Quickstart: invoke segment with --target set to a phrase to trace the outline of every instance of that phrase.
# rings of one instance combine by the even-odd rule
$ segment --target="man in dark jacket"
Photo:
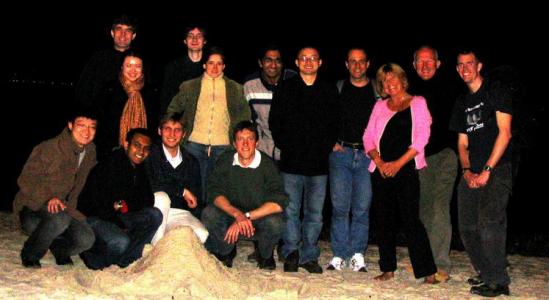
[[[74,114],[67,127],[56,137],[42,143],[34,148],[18,179],[19,190],[13,203],[14,214],[19,218],[23,231],[30,235],[25,243],[21,252],[22,263],[25,267],[40,268],[40,260],[50,247],[58,265],[72,264],[71,256],[79,253],[90,248],[94,241],[94,235],[83,215],[76,210],[78,197],[90,171],[96,163],[96,154],[93,142],[96,130],[96,118],[88,113],[80,111]]]
[[[80,197],[78,208],[84,213],[96,236],[96,242],[91,249],[81,254],[82,258],[87,266],[92,269],[101,269],[114,264],[125,267],[134,261],[140,258],[145,244],[150,242],[162,220],[162,214],[158,209],[153,207],[154,197],[143,163],[150,153],[151,137],[147,130],[142,128],[137,128],[129,131],[122,149],[113,152],[110,158],[100,163],[93,169]]]

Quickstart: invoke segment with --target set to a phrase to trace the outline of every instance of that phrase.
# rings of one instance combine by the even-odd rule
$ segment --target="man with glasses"
[[[160,97],[160,114],[164,114],[173,97],[179,92],[179,85],[183,82],[200,76],[203,72],[202,65],[203,48],[207,42],[206,35],[206,30],[204,27],[197,25],[191,25],[185,29],[183,42],[187,48],[187,54],[176,59],[171,62],[165,67],[162,87]]]
[[[95,136],[97,123],[96,118],[91,113],[77,109],[68,123],[66,128],[56,137],[42,143],[34,148],[17,181],[20,189],[13,203],[14,213],[20,220],[22,230],[29,235],[21,251],[22,266],[29,268],[41,268],[40,260],[46,253],[49,248],[54,256],[57,264],[62,265],[72,264],[71,255],[75,255],[90,248],[93,244],[95,239],[92,229],[86,222],[84,215],[76,210],[78,198],[90,171],[96,163],[96,154],[93,140]]]
[[[322,211],[325,197],[328,169],[328,157],[337,139],[338,104],[337,100],[338,96],[336,86],[321,79],[317,74],[322,62],[317,49],[312,47],[304,47],[299,52],[295,62],[299,70],[299,75],[287,80],[274,91],[273,100],[269,118],[269,123],[275,144],[281,151],[280,164],[286,193],[289,195],[289,205],[284,211],[287,222],[283,236],[284,244],[282,252],[285,258],[284,272],[297,272],[299,266],[311,273],[323,273],[318,263],[320,250],[317,244],[322,227]],[[304,217],[300,221],[300,214],[302,204]]]

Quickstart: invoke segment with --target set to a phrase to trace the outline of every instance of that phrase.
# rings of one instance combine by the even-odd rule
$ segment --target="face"
[[[249,161],[253,159],[255,155],[255,150],[258,142],[254,132],[247,129],[237,132],[233,144],[238,154],[239,160],[244,161]]]
[[[83,147],[89,144],[93,141],[96,131],[97,121],[95,120],[84,117],[77,117],[73,122],[69,122],[68,126],[71,131],[71,135],[73,140],[79,147]]]
[[[281,53],[277,50],[270,50],[265,53],[264,57],[260,60],[259,65],[262,69],[264,76],[270,78],[279,78],[281,74],[283,65],[282,66]]]
[[[480,80],[480,72],[482,68],[482,64],[476,59],[475,55],[471,53],[472,54],[459,55],[457,60],[457,64],[456,68],[459,75],[466,84],[472,83],[476,80]]]
[[[143,64],[141,59],[137,57],[131,56],[129,56],[125,58],[125,59],[122,66],[122,72],[124,77],[133,82],[139,79],[143,76]]]
[[[435,50],[427,48],[421,48],[416,54],[416,59],[413,64],[418,76],[424,80],[430,80],[435,74],[441,63],[436,57]]]
[[[129,159],[132,165],[135,166],[140,165],[148,156],[150,152],[151,140],[150,138],[144,135],[137,133],[133,137],[130,143],[124,141],[124,148]]]
[[[207,61],[203,66],[206,72],[210,77],[215,78],[219,77],[223,72],[225,65],[223,61],[222,56],[218,54],[213,54],[211,55],[210,55]]]
[[[172,121],[168,121],[160,128],[159,128],[158,132],[161,138],[163,144],[166,148],[173,149],[179,146],[181,141],[185,135],[181,123]]]
[[[305,75],[313,75],[317,74],[318,70],[322,63],[322,61],[319,56],[319,54],[317,50],[313,48],[304,48],[299,52],[298,57],[295,61],[296,65],[299,69],[300,74]]]
[[[113,39],[114,43],[114,47],[119,51],[124,51],[130,48],[131,43],[136,35],[134,32],[133,28],[127,25],[119,24],[114,27],[111,31],[111,35]]]
[[[348,58],[346,62],[346,66],[349,71],[350,75],[353,79],[365,79],[367,70],[369,65],[365,51],[353,49],[348,54]]]
[[[404,92],[405,92],[403,85],[400,79],[394,73],[390,72],[385,75],[385,78],[382,83],[383,83],[384,92],[390,96],[398,95]]]
[[[201,51],[206,43],[206,41],[202,33],[198,28],[195,28],[189,32],[185,38],[184,42],[188,49],[194,51]]]

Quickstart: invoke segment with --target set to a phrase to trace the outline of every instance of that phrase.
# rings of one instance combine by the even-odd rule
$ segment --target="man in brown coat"
[[[78,196],[92,167],[96,164],[96,154],[93,142],[96,130],[96,119],[86,112],[78,111],[68,123],[68,127],[57,136],[40,144],[34,148],[18,179],[19,190],[13,203],[14,214],[19,218],[22,230],[30,236],[24,244],[21,254],[22,263],[24,267],[41,268],[39,260],[44,256],[49,248],[55,257],[58,265],[72,264],[71,255],[75,255],[91,247],[95,239],[94,233],[85,220],[84,216],[76,210]]]

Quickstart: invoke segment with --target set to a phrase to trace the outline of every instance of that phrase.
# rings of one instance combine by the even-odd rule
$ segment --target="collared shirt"
[[[261,160],[261,156],[260,152],[256,149],[255,151],[254,158],[252,162],[252,163],[247,166],[243,166],[240,162],[238,158],[238,153],[235,153],[234,156],[232,165],[235,166],[237,165],[241,167],[242,168],[250,168],[255,169],[260,166]]]
[[[174,169],[181,164],[182,160],[182,156],[179,147],[177,149],[177,153],[175,157],[172,157],[167,148],[162,143],[162,147],[165,155],[168,161],[172,166]]]

